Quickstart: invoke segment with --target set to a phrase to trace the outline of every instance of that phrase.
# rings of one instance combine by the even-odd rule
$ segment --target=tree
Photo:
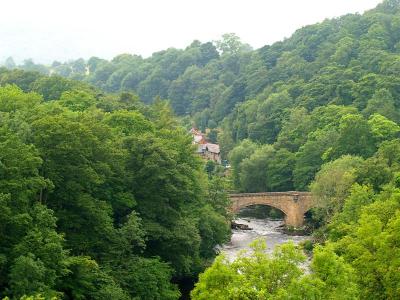
[[[306,190],[320,168],[326,158],[326,153],[329,153],[329,149],[332,147],[332,143],[338,138],[338,134],[335,128],[325,127],[323,130],[317,129],[309,135],[306,143],[300,147],[299,151],[296,154],[296,161],[293,173],[293,179],[295,188],[299,190]]]
[[[343,209],[332,218],[332,222],[329,226],[329,235],[331,240],[335,241],[343,237],[351,231],[351,227],[355,226],[362,212],[363,207],[373,203],[375,199],[375,195],[371,187],[364,185],[360,185],[356,183],[351,188],[348,195],[345,200],[343,205]]]
[[[0,196],[1,207],[0,212],[1,219],[0,232],[2,236],[0,243],[0,284],[1,290],[17,297],[34,293],[41,292],[47,296],[57,295],[56,286],[57,281],[65,272],[64,260],[67,252],[63,248],[63,237],[56,232],[55,219],[51,211],[37,202],[41,201],[39,191],[45,188],[52,188],[52,183],[39,175],[39,169],[42,163],[37,150],[34,146],[25,144],[15,135],[6,131],[5,128],[0,127],[1,136],[0,141],[0,188],[2,192]]]
[[[291,106],[293,100],[290,95],[287,91],[283,91],[283,92],[271,94],[259,107],[257,112],[256,123],[256,130],[263,130],[257,134],[262,137],[259,139],[263,142],[271,143],[275,142],[280,130],[282,126],[282,119],[286,116],[286,112],[287,108]]]
[[[380,142],[383,141],[387,140],[391,140],[397,137],[398,137],[400,131],[400,127],[394,122],[388,119],[383,116],[378,114],[374,114],[369,118],[368,123],[371,127],[371,131],[375,139]]]
[[[236,188],[239,188],[241,185],[240,181],[241,167],[241,163],[245,158],[249,158],[254,152],[258,148],[256,144],[255,144],[249,140],[243,140],[240,144],[233,149],[229,154],[229,160],[231,164],[233,171],[232,170],[233,183]]]
[[[133,135],[138,134],[136,135],[144,134],[148,132],[155,132],[154,124],[145,118],[140,112],[134,111],[118,110],[108,115],[104,118],[104,122],[111,127],[121,133],[127,136]]]
[[[393,97],[390,91],[386,89],[378,89],[374,94],[372,98],[368,101],[367,106],[364,110],[363,113],[368,116],[375,114],[379,114],[395,122],[399,121],[399,115],[395,105]]]
[[[347,65],[350,61],[352,57],[354,54],[355,42],[353,38],[346,36],[339,41],[332,59],[342,65]]]
[[[217,143],[217,141],[218,131],[214,129],[212,129],[212,131],[211,129],[207,135],[207,137],[211,143]]]
[[[101,269],[97,262],[87,257],[77,256],[68,258],[66,262],[69,272],[63,278],[60,284],[60,288],[66,296],[75,299],[85,299],[89,298],[94,299],[102,299],[109,298],[107,299],[126,300],[131,299],[130,295],[120,287],[114,278]]]
[[[258,149],[249,157],[244,159],[240,164],[240,188],[242,191],[251,192],[280,191],[285,191],[293,189],[292,177],[293,165],[295,160],[294,155],[285,149],[281,149],[277,151],[270,145],[264,145]]]
[[[399,138],[394,140],[382,142],[375,155],[379,158],[385,160],[387,166],[391,168],[394,172],[395,171],[399,170],[400,164],[400,158],[399,154],[400,146],[400,142]]]
[[[305,257],[297,250],[293,244],[287,244],[276,248],[272,256],[265,254],[265,245],[260,241],[256,241],[251,245],[252,251],[251,256],[240,256],[234,262],[230,262],[222,255],[216,258],[212,266],[200,275],[199,280],[191,294],[192,299],[260,299],[270,297],[276,297],[280,290],[288,286],[291,281],[300,276],[302,272],[298,266],[300,262],[304,261]]]
[[[395,212],[399,205],[394,198],[398,191],[388,189],[376,198],[374,202],[363,207],[357,224],[348,227],[348,231],[346,235],[333,244],[337,252],[342,253],[342,257],[351,265],[356,272],[357,278],[357,282],[360,288],[360,298],[367,299],[382,299],[394,297],[395,298],[399,296],[398,289],[397,275],[394,271],[398,266],[398,258],[396,255],[398,248],[394,243],[398,238],[398,229],[394,227],[398,222],[398,216]]]
[[[195,277],[216,254],[216,246],[226,242],[230,235],[229,216],[226,210],[229,203],[225,190],[225,182],[216,179],[209,182],[200,159],[194,153],[191,139],[175,118],[167,102],[159,101],[150,107],[142,105],[134,94],[126,93],[115,95],[95,95],[92,90],[78,87],[74,82],[45,77],[40,77],[34,86],[49,98],[63,90],[60,100],[44,102],[42,96],[34,92],[25,93],[16,86],[7,85],[0,89],[0,216],[0,297],[7,296],[17,298],[27,295],[81,299],[179,299],[178,287],[170,280],[179,281],[183,276]],[[22,73],[17,76],[17,82],[29,82]]]
[[[18,86],[19,88],[25,92],[27,92],[31,91],[31,85],[37,80],[43,77],[43,75],[37,72],[27,72],[17,69],[13,69],[15,70],[5,72],[1,74],[0,79],[0,84],[3,86],[9,84],[14,84]]]
[[[176,130],[164,130],[157,134],[148,133],[141,136],[133,135],[126,139],[125,143],[129,159],[126,167],[134,174],[130,179],[130,186],[137,202],[137,210],[143,219],[144,228],[147,233],[147,245],[146,254],[150,256],[159,255],[164,260],[170,262],[176,271],[176,277],[185,276],[195,271],[202,259],[209,258],[215,250],[215,243],[220,243],[226,240],[228,233],[226,221],[219,213],[207,206],[203,199],[206,195],[205,179],[200,171],[202,164],[194,155],[190,137],[184,132]]]
[[[281,148],[275,152],[273,159],[269,163],[266,175],[267,179],[268,190],[275,191],[289,191],[294,189],[293,180],[293,173],[295,162],[295,155],[284,148]]]
[[[360,115],[348,114],[350,115],[343,116],[340,122],[337,142],[334,148],[332,153],[333,157],[339,157],[346,154],[363,156],[365,158],[370,156],[374,153],[375,149],[375,145],[373,136],[371,130],[367,121]]]
[[[379,156],[375,154],[374,156],[367,159],[362,163],[356,171],[357,182],[367,185],[371,186],[375,191],[379,191],[387,184],[392,180],[393,176],[393,170],[388,166],[388,162],[384,158]]]
[[[24,110],[28,110],[42,102],[42,97],[35,93],[25,93],[18,87],[14,85],[7,85],[4,87],[0,88],[0,112],[16,112],[17,110],[21,112]]]
[[[16,65],[13,58],[11,57],[9,57],[5,60],[4,65],[7,69],[13,69],[17,66]]]
[[[321,169],[317,174],[311,186],[311,191],[318,202],[316,204],[319,210],[322,214],[322,218],[325,222],[329,222],[333,215],[342,209],[345,199],[349,195],[350,189],[356,178],[355,175],[356,170],[362,163],[362,158],[346,155],[334,161],[324,164]]]
[[[42,95],[45,101],[54,100],[58,100],[64,92],[79,88],[81,90],[86,89],[90,89],[82,83],[71,81],[59,76],[52,76],[50,77],[44,77],[37,80],[32,84],[31,89],[36,92]]]
[[[279,148],[283,147],[291,151],[298,151],[299,147],[304,144],[307,140],[307,136],[311,129],[312,128],[311,119],[307,112],[307,110],[303,108],[297,108],[292,110],[290,114],[288,119],[283,121],[282,128],[278,136],[276,144]]]
[[[233,262],[228,261],[223,255],[217,257],[212,266],[203,273],[191,294],[192,299],[310,299],[358,299],[358,289],[353,269],[332,251],[332,247],[317,247],[312,261],[310,274],[304,275],[299,265],[305,258],[301,252],[291,243],[286,244],[276,247],[272,255],[265,254],[265,245],[260,241],[256,241],[251,245],[252,253],[240,256]]]
[[[264,145],[252,153],[250,157],[244,159],[240,164],[240,172],[239,176],[240,180],[240,190],[247,192],[258,192],[269,191],[268,186],[268,179],[266,175],[267,170],[269,162],[273,159],[274,153],[274,148],[270,145]]]
[[[10,288],[12,295],[19,297],[20,296],[32,294],[40,292],[48,298],[61,294],[56,291],[56,286],[58,282],[64,275],[68,273],[65,263],[67,256],[67,251],[63,249],[63,237],[55,231],[56,225],[52,211],[41,205],[34,205],[32,214],[32,223],[30,228],[26,234],[19,243],[14,246],[13,251],[14,261],[10,268],[9,278],[10,282]]]
[[[66,91],[61,94],[60,99],[60,103],[68,108],[73,111],[83,111],[87,109],[95,104],[95,99],[93,94],[80,90],[72,90],[70,91]]]
[[[67,245],[73,249],[72,253],[79,254],[84,253],[97,259],[99,254],[107,252],[112,243],[114,236],[110,195],[102,190],[101,185],[107,186],[107,180],[112,178],[111,175],[115,169],[119,154],[111,149],[111,137],[108,129],[98,123],[85,123],[77,119],[72,115],[61,115],[44,117],[32,123],[33,141],[39,150],[40,154],[44,161],[41,172],[54,183],[56,189],[43,191],[43,201],[54,210],[59,220],[58,224],[60,229],[66,233]]]
[[[204,66],[205,65],[210,61],[214,59],[218,59],[219,58],[219,54],[216,48],[211,42],[207,42],[200,45],[200,49],[201,57],[199,61],[199,64]]]
[[[222,35],[222,39],[215,42],[217,49],[224,54],[237,54],[242,51],[250,51],[251,47],[247,44],[243,44],[240,40],[240,39],[236,34],[232,33],[227,33]]]
[[[163,262],[156,258],[151,259],[139,257],[133,258],[131,257],[130,259],[120,263],[113,273],[113,274],[120,284],[122,288],[130,294],[126,299],[159,299],[174,300],[179,299],[180,293],[175,285],[169,281],[173,274],[173,271],[168,264]]]

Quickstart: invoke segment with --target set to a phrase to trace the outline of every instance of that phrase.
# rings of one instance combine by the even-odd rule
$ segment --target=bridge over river
[[[282,211],[285,215],[285,224],[290,226],[299,227],[303,225],[304,221],[304,214],[315,205],[310,192],[304,192],[291,191],[287,192],[274,192],[229,194],[229,196],[232,202],[231,207],[231,212],[236,213],[241,209],[248,206],[260,204],[261,205],[267,205]]]

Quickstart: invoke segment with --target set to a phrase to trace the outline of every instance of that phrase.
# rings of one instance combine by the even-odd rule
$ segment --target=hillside
[[[260,174],[264,179],[262,185],[249,187],[235,179],[237,190],[267,190],[306,189],[321,165],[343,154],[351,154],[369,157],[378,145],[351,145],[352,139],[346,149],[333,149],[333,136],[327,138],[326,125],[333,125],[329,132],[336,137],[340,118],[345,114],[356,114],[364,124],[375,112],[393,122],[399,122],[400,93],[400,0],[388,0],[362,15],[352,14],[299,29],[288,39],[253,51],[233,34],[224,35],[222,40],[212,43],[194,42],[184,50],[170,49],[156,53],[146,59],[134,55],[124,54],[108,61],[93,57],[87,61],[79,60],[63,64],[56,62],[50,67],[40,66],[28,62],[21,68],[54,73],[93,84],[101,90],[109,92],[133,91],[146,103],[150,103],[158,97],[168,99],[176,114],[189,117],[199,129],[216,128],[223,155],[232,159],[237,171],[242,159],[237,160],[231,150],[245,139],[257,144],[273,144],[276,154],[282,161],[277,174]],[[307,152],[314,142],[320,149],[313,151],[311,157]],[[271,183],[264,183],[271,178],[280,178]],[[248,148],[246,158],[252,154],[252,148]]]
[[[195,41],[184,50],[170,49],[155,53],[150,58],[144,59],[138,55],[122,54],[109,61],[94,57],[86,61],[81,59],[67,63],[54,62],[51,67],[38,66],[29,61],[21,67],[28,70],[35,70],[54,73],[67,77],[84,80],[108,92],[125,91],[135,91],[143,101],[149,103],[157,96],[169,100],[178,115],[189,114],[193,115],[200,112],[218,122],[229,113],[237,103],[252,99],[264,100],[284,82],[296,106],[303,106],[309,109],[329,103],[349,105],[353,103],[362,108],[365,103],[360,97],[372,95],[356,93],[357,87],[365,76],[372,73],[383,76],[382,80],[396,73],[400,40],[399,1],[389,0],[363,15],[348,15],[299,29],[288,39],[253,51],[234,35],[225,35],[221,41],[204,43]],[[397,96],[397,91],[394,87],[391,91]],[[339,86],[333,90],[332,85]]]
[[[0,298],[39,300],[46,299],[178,299],[197,283],[191,293],[193,299],[400,299],[400,0],[387,0],[362,15],[348,15],[302,28],[283,41],[254,50],[233,34],[224,35],[220,41],[204,43],[196,41],[185,49],[168,49],[145,58],[124,53],[109,61],[93,57],[87,61],[55,62],[50,66],[37,65],[29,60],[17,68],[10,58],[0,73]],[[314,207],[305,213],[306,228],[286,228],[313,232],[311,239],[298,246],[290,243],[279,246],[270,256],[262,242],[254,241],[250,255],[239,256],[233,263],[218,253],[218,246],[229,242],[231,214],[227,192],[310,191]],[[232,168],[228,171],[212,162],[205,163],[197,156],[190,136],[184,126],[193,124],[218,141]],[[305,252],[310,256],[310,269],[304,272]]]

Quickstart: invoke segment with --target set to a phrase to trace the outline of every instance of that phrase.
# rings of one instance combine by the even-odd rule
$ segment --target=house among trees
[[[200,155],[203,159],[211,160],[221,165],[221,161],[220,148],[218,144],[208,143],[206,139],[204,134],[196,128],[192,128],[190,131],[193,137],[193,144],[197,145],[197,149],[196,153]]]
[[[203,153],[203,157],[209,160],[213,160],[215,162],[219,164],[221,164],[220,148],[218,144],[206,143],[207,144],[203,145],[204,149]]]

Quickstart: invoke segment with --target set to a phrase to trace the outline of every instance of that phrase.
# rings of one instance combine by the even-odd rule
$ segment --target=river
[[[232,234],[231,241],[220,248],[221,252],[225,253],[229,260],[233,261],[241,250],[249,249],[249,244],[253,241],[260,238],[266,241],[267,247],[267,251],[271,253],[275,246],[292,240],[295,244],[310,238],[307,236],[291,236],[282,232],[281,227],[284,223],[283,220],[259,219],[252,217],[235,218],[235,223],[245,224],[249,226],[252,230],[242,230],[236,229],[232,230]]]
[[[233,229],[230,242],[220,247],[218,251],[225,253],[225,254],[231,262],[237,257],[239,251],[249,249],[249,244],[253,241],[260,238],[265,239],[267,246],[267,251],[272,252],[273,248],[277,245],[290,241],[297,243],[309,239],[309,236],[291,236],[283,233],[281,228],[284,223],[283,219],[273,219],[259,216],[256,219],[254,212],[254,207],[242,210],[250,215],[239,217],[234,220],[236,223],[248,225],[252,230],[243,230]],[[189,300],[190,298],[189,294],[193,288],[195,283],[192,278],[185,282],[180,282],[180,288],[182,295],[181,300]]]

